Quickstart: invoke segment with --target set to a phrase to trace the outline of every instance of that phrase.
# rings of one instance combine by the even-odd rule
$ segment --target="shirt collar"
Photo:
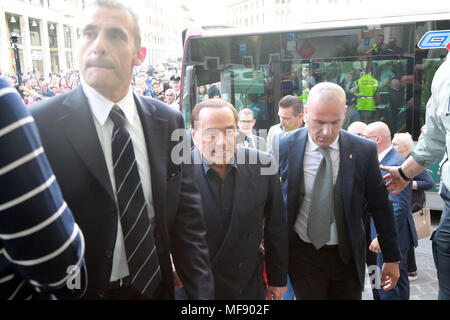
[[[391,146],[379,154],[378,157],[379,162],[381,163],[381,162],[384,158],[393,148],[392,144]]]
[[[311,151],[315,151],[319,149],[319,147],[312,139],[309,133],[308,134],[308,151],[313,152]],[[339,151],[339,134],[338,136],[334,142],[329,146],[330,148]]]
[[[80,83],[81,82],[83,90],[89,102],[90,107],[94,115],[102,127],[108,118],[111,111],[114,105],[118,105],[125,115],[129,123],[133,124],[133,122],[135,111],[135,104],[131,86],[128,92],[123,99],[116,103],[111,101],[102,95],[92,87],[88,85],[81,75]]]
[[[208,164],[202,154],[201,156],[203,168],[205,173],[208,174],[209,170],[213,168]],[[233,168],[237,170],[238,169],[236,161],[236,152],[231,160],[232,161],[228,166],[227,172]]]

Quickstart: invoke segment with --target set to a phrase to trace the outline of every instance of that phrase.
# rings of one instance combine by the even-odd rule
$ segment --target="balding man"
[[[346,110],[344,90],[336,84],[326,82],[318,84],[312,88],[305,111],[308,127],[285,134],[280,141],[280,171],[284,196],[287,208],[288,230],[290,245],[289,274],[297,299],[361,299],[361,293],[364,287],[365,265],[365,233],[363,225],[363,215],[366,207],[371,213],[381,236],[379,237],[385,261],[382,271],[380,283],[385,286],[383,290],[389,290],[396,286],[399,275],[398,263],[401,259],[392,208],[379,168],[376,147],[373,143],[342,130],[341,126],[345,117]]]
[[[359,136],[363,136],[362,135],[364,131],[367,126],[367,124],[363,122],[359,121],[354,121],[356,122],[351,123],[347,129],[348,132]]]
[[[410,213],[410,203],[412,188],[411,182],[403,191],[396,195],[388,194],[393,204],[396,224],[402,258],[400,264],[400,277],[396,288],[388,292],[379,290],[380,300],[409,300],[410,289],[408,280],[407,253],[410,248],[417,245],[417,236],[412,215]],[[405,160],[402,155],[393,148],[391,141],[391,133],[387,125],[382,122],[375,122],[368,125],[363,134],[366,138],[375,142],[377,146],[378,159],[381,165],[386,166],[397,166],[402,164]],[[385,254],[379,247],[377,234],[378,228],[371,223],[371,231],[372,241],[369,247],[370,251],[377,252],[377,263],[380,267],[383,263],[383,257],[381,253]],[[382,175],[387,174],[383,170]]]

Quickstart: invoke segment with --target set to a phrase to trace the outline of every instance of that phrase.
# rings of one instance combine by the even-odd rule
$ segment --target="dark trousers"
[[[318,250],[311,244],[301,240],[295,232],[290,240],[289,257],[289,274],[295,294],[297,300],[361,300],[362,296],[362,291],[355,266],[352,259],[347,265],[340,258],[338,246],[325,246]]]
[[[414,247],[412,247],[408,250],[407,255],[407,265],[408,273],[412,273],[417,271],[417,268],[415,256],[415,251]]]
[[[441,196],[444,201],[444,209],[442,212],[441,219],[438,227],[432,236],[432,244],[434,261],[437,271],[438,283],[439,285],[438,300],[450,300],[450,192],[444,185],[441,190]]]
[[[166,285],[163,280],[156,290],[155,294],[151,298],[143,296],[142,294],[131,286],[122,287],[106,290],[105,293],[104,299],[109,300],[165,300],[169,299],[167,291]]]

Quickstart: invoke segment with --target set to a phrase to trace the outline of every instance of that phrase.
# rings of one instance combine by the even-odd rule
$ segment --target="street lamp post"
[[[22,76],[20,60],[19,51],[18,44],[17,46],[19,36],[14,32],[13,31],[10,35],[10,40],[11,44],[14,54],[15,63],[16,71],[16,75],[18,80],[18,84],[19,86],[22,85]]]

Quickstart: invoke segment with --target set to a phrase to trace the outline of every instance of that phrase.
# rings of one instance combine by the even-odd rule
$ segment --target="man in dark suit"
[[[380,300],[409,300],[410,290],[408,277],[407,254],[409,249],[418,245],[418,240],[413,218],[410,209],[410,202],[412,190],[412,183],[411,183],[397,195],[389,193],[389,198],[392,200],[396,225],[399,239],[399,244],[402,256],[400,264],[400,277],[396,288],[387,292],[379,290]],[[382,122],[374,122],[367,126],[363,134],[366,138],[376,142],[377,146],[377,151],[380,164],[384,166],[400,166],[405,160],[402,155],[393,148],[391,141],[391,133],[388,126]],[[382,252],[379,247],[377,229],[371,220],[371,233],[372,241],[369,247],[370,250],[377,253],[377,263],[380,268],[383,263],[383,259]],[[381,171],[382,175],[387,172]]]
[[[170,138],[173,130],[184,131],[183,116],[155,99],[135,96],[130,89],[133,67],[141,64],[147,52],[140,44],[139,25],[135,14],[129,9],[113,1],[97,1],[87,12],[83,26],[79,55],[82,85],[68,94],[56,97],[34,105],[31,110],[40,131],[44,147],[67,202],[71,208],[76,220],[84,232],[86,240],[86,260],[89,282],[86,298],[129,299],[172,299],[175,291],[170,253],[190,299],[213,299],[213,281],[210,269],[205,227],[202,219],[200,195],[194,183],[192,166],[171,159],[171,151],[175,144]]]
[[[203,214],[207,229],[207,241],[210,252],[211,266],[215,282],[215,299],[281,299],[286,289],[288,250],[286,221],[280,182],[276,165],[271,155],[252,149],[247,149],[236,145],[236,137],[238,114],[234,107],[222,99],[210,99],[197,104],[192,113],[192,135],[196,147],[192,152],[195,168],[195,180],[202,197]],[[268,283],[266,291],[263,276],[263,257],[259,247],[264,238],[265,255]]]
[[[307,127],[287,133],[280,139],[280,171],[285,202],[287,207],[288,231],[290,243],[289,274],[297,299],[360,299],[364,285],[366,244],[363,223],[363,215],[366,208],[372,215],[380,235],[380,241],[385,262],[380,281],[386,291],[395,287],[399,274],[398,263],[400,255],[393,213],[379,168],[375,144],[340,129],[345,116],[345,92],[336,84],[324,82],[317,85],[311,89],[306,108]]]

